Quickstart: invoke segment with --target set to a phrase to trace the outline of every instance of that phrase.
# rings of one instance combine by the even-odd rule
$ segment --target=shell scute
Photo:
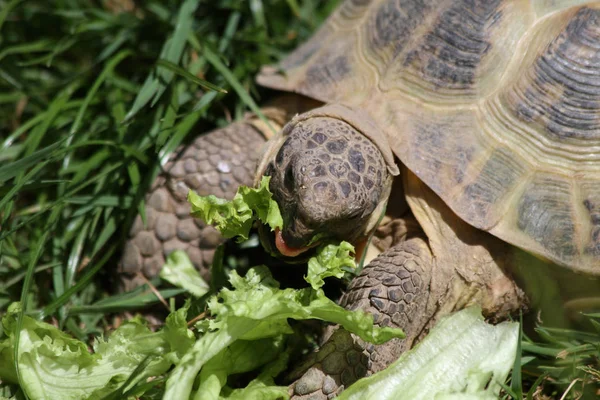
[[[519,200],[517,207],[517,227],[546,249],[553,253],[555,257],[566,260],[570,260],[578,254],[579,250],[576,245],[576,230],[572,199],[572,186],[566,182],[557,180],[553,175],[539,175],[530,183]]]
[[[425,81],[430,82],[439,87],[449,87],[467,89],[474,84],[477,74],[477,70],[482,60],[491,48],[489,25],[495,24],[502,14],[499,0],[480,2],[469,0],[451,2],[451,6],[439,15],[429,32],[424,35],[420,44],[408,52],[402,62],[402,66],[414,69]]]
[[[463,188],[458,191],[462,197],[458,202],[467,208],[461,212],[469,216],[469,220],[477,221],[478,227],[487,230],[496,223],[505,210],[498,210],[498,207],[506,206],[505,197],[511,194],[515,187],[520,184],[526,175],[526,166],[509,148],[503,147],[493,150],[485,162],[479,174]]]
[[[586,228],[587,232],[584,231],[583,239],[586,244],[584,251],[585,255],[594,258],[600,258],[600,188],[597,181],[586,181],[581,183],[580,190],[581,198],[579,200],[583,206],[584,213],[582,213],[584,222],[583,224]]]
[[[384,61],[394,57],[405,48],[415,31],[424,21],[428,14],[430,14],[434,2],[430,1],[417,1],[405,2],[396,0],[382,2],[372,11],[367,23],[365,24],[363,33],[367,40],[367,49],[379,54],[380,56],[389,54],[392,57],[382,57],[380,61]]]
[[[516,99],[515,108],[518,117],[527,122],[535,122],[543,126],[543,131],[550,140],[573,139],[600,139],[600,115],[597,111],[600,107],[600,32],[600,10],[585,7],[578,10],[562,31],[535,59],[528,71],[507,95]]]

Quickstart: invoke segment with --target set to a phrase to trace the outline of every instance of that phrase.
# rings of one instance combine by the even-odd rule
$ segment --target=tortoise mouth
[[[307,246],[295,247],[289,246],[286,242],[280,229],[276,228],[274,233],[275,239],[275,246],[278,251],[282,255],[286,257],[296,257],[301,254],[309,250],[314,247],[318,246],[321,242],[317,241]]]
[[[294,264],[306,262],[316,254],[316,247],[322,242],[318,241],[307,246],[299,247],[291,247],[286,244],[281,232],[278,228],[273,233],[268,225],[259,225],[259,235],[260,241],[264,249],[274,256],[285,262]]]
[[[312,257],[316,255],[317,247],[324,243],[330,243],[328,239],[322,240],[318,240],[306,246],[298,247],[291,247],[286,244],[280,229],[277,227],[273,233],[268,226],[262,224],[259,228],[259,237],[262,245],[271,255],[276,257],[287,263],[294,264],[298,264],[306,262]],[[364,261],[370,241],[370,235],[357,239],[353,244],[355,249],[354,256],[357,265],[362,265]]]

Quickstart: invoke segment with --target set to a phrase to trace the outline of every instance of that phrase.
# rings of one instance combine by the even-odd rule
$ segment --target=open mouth
[[[283,256],[288,257],[295,257],[307,251],[313,247],[317,246],[319,243],[317,242],[309,246],[297,247],[292,247],[287,244],[284,239],[281,230],[278,228],[276,228],[274,234],[275,232],[275,245],[277,249]]]
[[[283,260],[288,263],[293,263],[293,264],[306,262],[310,257],[314,256],[316,245],[317,247],[321,242],[315,242],[308,246],[299,247],[299,248],[287,245],[279,228],[273,232],[267,225],[259,225],[259,237],[264,249],[273,255]]]
[[[315,248],[324,242],[319,239],[307,246],[299,247],[293,247],[288,245],[283,237],[281,230],[277,227],[273,233],[268,226],[264,225],[259,227],[259,236],[264,248],[273,255],[289,263],[295,264],[305,262],[311,257],[315,255]],[[357,263],[361,263],[366,255],[366,251],[369,242],[368,238],[356,241],[354,245],[355,249],[355,258]]]

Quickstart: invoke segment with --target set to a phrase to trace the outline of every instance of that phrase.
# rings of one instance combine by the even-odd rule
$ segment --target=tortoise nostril
[[[299,248],[303,247],[307,245],[314,232],[310,229],[299,219],[292,219],[289,223],[282,231],[282,236],[286,244],[290,247],[295,248]]]

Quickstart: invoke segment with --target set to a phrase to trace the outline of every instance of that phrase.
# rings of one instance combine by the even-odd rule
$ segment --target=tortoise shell
[[[264,68],[258,78],[259,83],[268,87],[300,93],[328,103],[339,103],[364,110],[380,125],[397,157],[444,200],[456,214],[470,224],[528,251],[578,271],[600,275],[600,2],[556,0],[346,0],[311,39],[276,66]]]

